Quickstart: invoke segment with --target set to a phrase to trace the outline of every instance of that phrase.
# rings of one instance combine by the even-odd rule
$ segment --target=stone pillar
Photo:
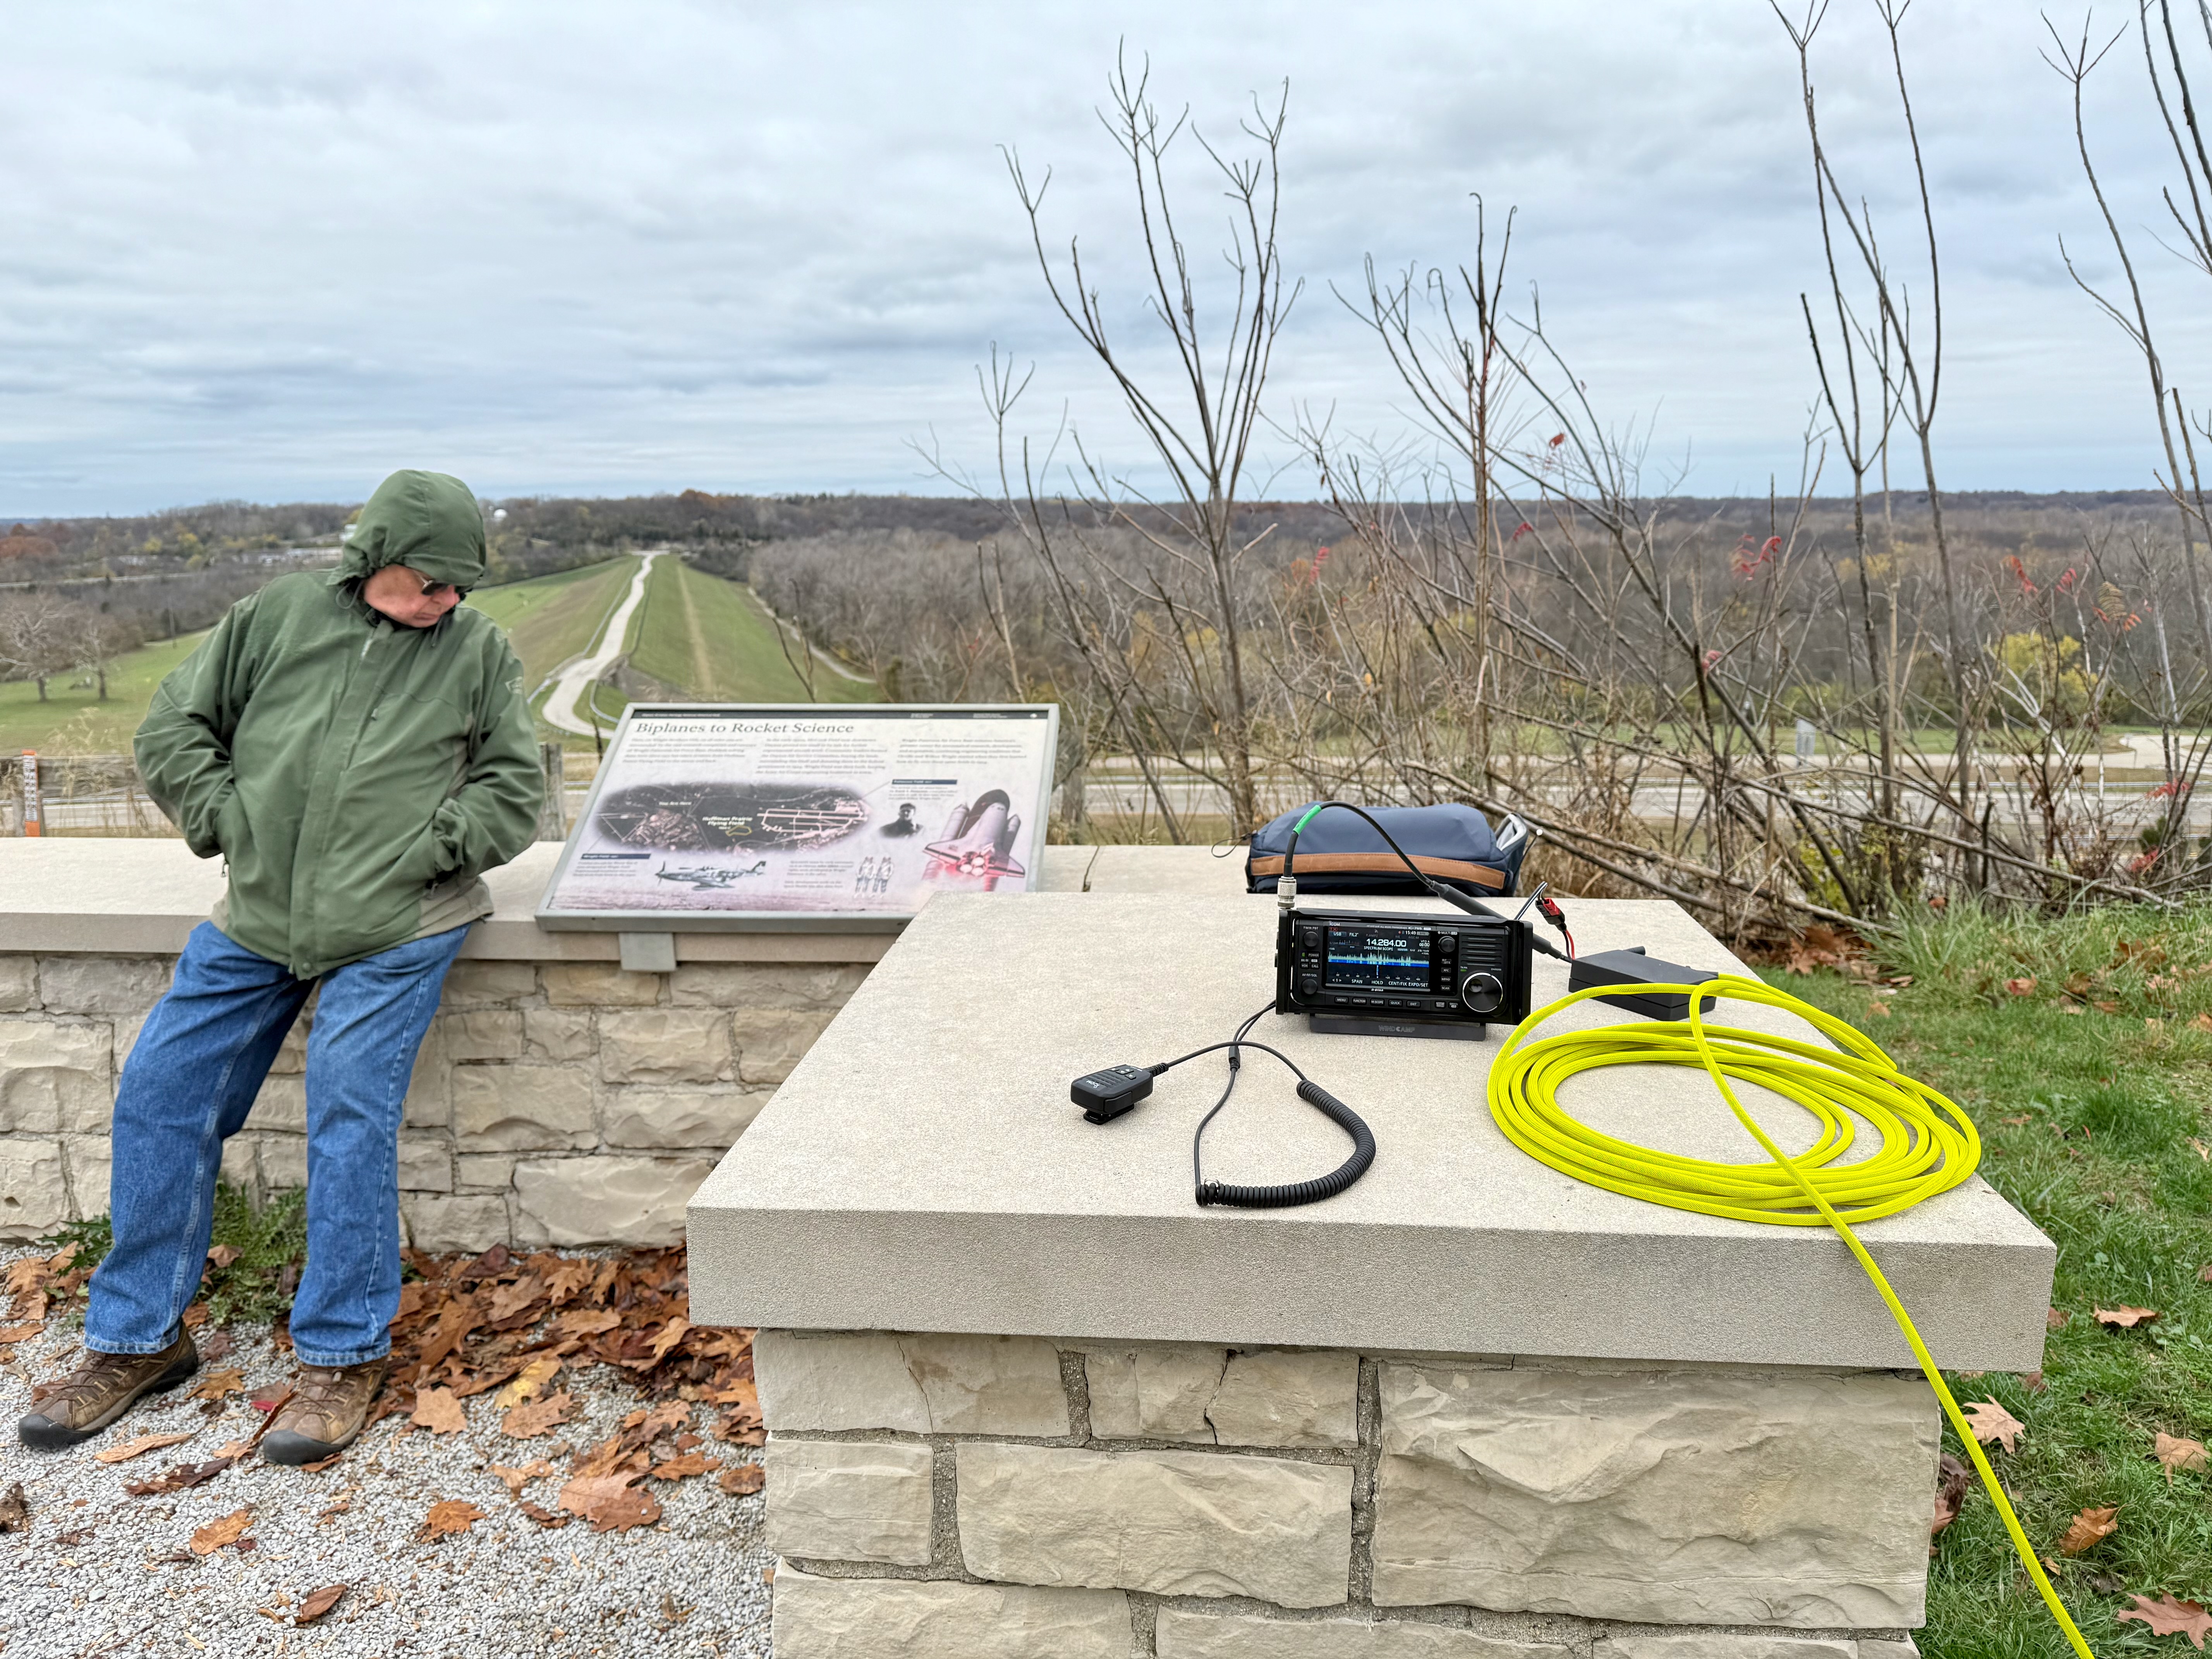
[[[961,1335],[761,1331],[754,1356],[769,1442],[768,1538],[781,1555],[773,1626],[778,1659],[1158,1655],[1158,1659],[1907,1659],[1921,1618],[1939,1423],[1932,1397],[1918,1376],[1788,1368],[1663,1366]]]

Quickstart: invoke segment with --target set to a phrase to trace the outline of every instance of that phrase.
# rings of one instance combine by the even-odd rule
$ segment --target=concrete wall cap
[[[693,1200],[693,1307],[716,1324],[1000,1331],[1085,1340],[1147,1338],[1192,1343],[1867,1367],[1911,1365],[1912,1355],[1852,1259],[1821,1229],[1754,1225],[1659,1206],[1577,1183],[1509,1144],[1481,1105],[1497,1043],[1317,1036],[1289,1019],[1263,1023],[1264,1036],[1376,1125],[1382,1152],[1364,1180],[1328,1204],[1287,1211],[1198,1211],[1190,1198],[1189,1125],[1221,1080],[1207,1061],[1162,1079],[1152,1100],[1102,1131],[1067,1103],[1069,1079],[1116,1058],[1142,1060],[1221,1040],[1272,991],[1275,907],[1218,867],[1213,894],[945,895],[911,925]],[[1861,1231],[1940,1360],[1956,1368],[2028,1370],[2039,1365],[2054,1249],[1992,1188],[1979,1179]],[[1749,1159],[1758,1155],[1702,1074],[1641,1066],[1578,1085],[1580,1109],[1595,1127],[1686,1153]],[[1208,1168],[1246,1182],[1301,1179],[1342,1160],[1342,1133],[1298,1101],[1272,1066],[1248,1073],[1248,1095],[1209,1132]],[[1692,966],[1741,970],[1722,946],[1671,902],[1577,900],[1577,940],[1593,950],[1638,944]],[[1739,1024],[1801,1030],[1780,1010],[1731,1008]],[[1565,969],[1538,960],[1538,1001],[1564,994]],[[1559,1017],[1563,1026],[1601,1024],[1621,1016],[1589,1004]],[[1795,1106],[1774,1106],[1784,1133],[1811,1131]]]

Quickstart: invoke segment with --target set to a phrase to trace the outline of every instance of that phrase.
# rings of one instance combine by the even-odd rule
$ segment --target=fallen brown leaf
[[[125,1490],[130,1496],[139,1497],[162,1495],[201,1486],[235,1464],[251,1448],[242,1443],[232,1443],[210,1461],[202,1463],[180,1462],[161,1475],[148,1480],[126,1483]]]
[[[647,1492],[632,1487],[640,1476],[635,1472],[574,1478],[564,1486],[559,1498],[561,1507],[583,1517],[597,1532],[627,1531],[658,1520],[662,1513],[661,1504]]]
[[[1996,1402],[1989,1401],[1967,1402],[1962,1408],[1970,1423],[1976,1440],[1984,1443],[1998,1442],[2008,1453],[2017,1452],[2016,1439],[2027,1426]]]
[[[2059,1541],[2058,1547],[2062,1554],[2069,1557],[2078,1555],[2091,1548],[2117,1530],[2118,1505],[2097,1509],[2084,1509],[2078,1513]]]
[[[449,1300],[441,1311],[438,1324],[421,1347],[421,1370],[424,1375],[432,1371],[460,1345],[467,1334],[482,1318],[482,1311],[474,1297],[460,1297]]]
[[[2164,1468],[2169,1486],[2175,1471],[2204,1470],[2207,1466],[2207,1447],[2202,1443],[2191,1438],[2171,1437],[2161,1431],[2155,1434],[2153,1455]]]
[[[692,1404],[679,1398],[665,1401],[647,1411],[632,1412],[623,1419],[624,1428],[636,1431],[641,1442],[688,1429],[694,1412]]]
[[[214,1245],[208,1250],[206,1259],[209,1267],[219,1270],[228,1268],[238,1260],[241,1253],[238,1247],[227,1244]]]
[[[570,1524],[577,1518],[575,1515],[549,1510],[533,1502],[524,1500],[518,1504],[524,1514],[538,1525],[548,1529],[556,1529]]]
[[[191,1431],[143,1435],[94,1454],[94,1461],[103,1464],[112,1464],[131,1460],[148,1452],[181,1443],[193,1437]]]
[[[2094,1317],[2098,1323],[2112,1327],[2129,1328],[2159,1317],[2158,1310],[2129,1306],[2123,1306],[2115,1310],[2097,1309],[2094,1310]]]
[[[352,1500],[362,1489],[357,1486],[351,1486],[344,1488],[333,1503],[322,1510],[318,1517],[318,1525],[327,1522],[349,1510]]]
[[[759,1464],[745,1463],[725,1471],[717,1480],[716,1484],[722,1492],[732,1496],[744,1496],[760,1492],[765,1485],[765,1472]]]
[[[1937,1548],[1933,1540],[1957,1518],[1972,1484],[1973,1472],[1966,1462],[1947,1452],[1940,1459],[1935,1505],[1929,1528],[1930,1541],[1928,1551],[1932,1557]],[[757,1490],[760,1482],[756,1482],[752,1489]]]
[[[705,1398],[716,1404],[738,1406],[747,1408],[757,1414],[759,1407],[757,1384],[751,1378],[732,1378],[727,1383],[709,1392]]]
[[[757,1413],[749,1413],[741,1407],[724,1418],[710,1432],[713,1438],[729,1443],[750,1447],[765,1445],[765,1429]]]
[[[312,1474],[325,1472],[342,1462],[344,1455],[342,1449],[325,1458],[299,1466],[302,1474]]]
[[[649,1352],[651,1363],[657,1364],[684,1336],[690,1328],[689,1320],[680,1317],[673,1320],[654,1337]]]
[[[234,1544],[240,1539],[252,1518],[253,1506],[250,1504],[198,1528],[191,1535],[189,1547],[195,1556],[206,1556],[222,1547]]]
[[[2208,1146],[2206,1143],[2197,1138],[2191,1138],[2189,1142],[2191,1148],[2196,1152],[2202,1161],[2212,1161],[2212,1146]]]
[[[298,1625],[307,1625],[319,1619],[334,1608],[347,1593],[349,1586],[343,1583],[325,1587],[310,1593],[301,1604],[294,1622]]]
[[[42,1334],[45,1328],[42,1322],[32,1322],[0,1328],[0,1346],[24,1342]]]
[[[496,1409],[505,1412],[536,1397],[561,1369],[561,1359],[550,1356],[532,1360],[516,1377],[495,1396],[494,1403]]]
[[[550,1466],[541,1459],[519,1468],[492,1464],[489,1471],[507,1488],[511,1495],[518,1495],[522,1486],[532,1480],[550,1475],[554,1472]]]
[[[706,1474],[722,1467],[721,1460],[710,1458],[697,1451],[688,1451],[654,1465],[647,1471],[651,1479],[675,1480]]]
[[[2212,1032],[2212,1013],[2201,1012],[2191,1022],[2191,1027],[2203,1031]]]
[[[29,1524],[27,1506],[23,1489],[19,1481],[9,1485],[0,1495],[0,1533],[27,1530]]]
[[[485,1513],[466,1500],[449,1499],[434,1504],[427,1514],[422,1528],[425,1535],[433,1538],[453,1534],[465,1533],[477,1521],[485,1518]]]
[[[10,1264],[3,1275],[6,1290],[11,1300],[27,1297],[40,1291],[51,1277],[52,1270],[45,1260],[33,1256],[21,1259]]]
[[[644,1452],[634,1449],[635,1431],[620,1431],[577,1456],[572,1464],[571,1474],[581,1477],[594,1477],[632,1470],[641,1474],[649,1460]]]
[[[187,1329],[195,1329],[204,1324],[209,1316],[209,1309],[205,1303],[200,1302],[191,1304],[180,1317],[180,1324]]]
[[[549,1334],[557,1336],[585,1336],[599,1334],[617,1328],[622,1322],[620,1315],[610,1310],[596,1309],[572,1309],[559,1315],[548,1328]]]
[[[2164,1595],[2155,1602],[2140,1595],[2132,1595],[2136,1607],[2118,1613],[2115,1622],[2135,1620],[2144,1622],[2152,1634],[2180,1634],[2187,1636],[2197,1650],[2203,1650],[2206,1636],[2212,1635],[2212,1616],[2202,1604]]]
[[[465,1410],[459,1400],[449,1389],[431,1388],[418,1390],[410,1421],[416,1427],[437,1434],[458,1432],[465,1428]]]
[[[2023,1386],[2031,1393],[2037,1394],[2047,1393],[2049,1385],[2040,1370],[2022,1375],[2021,1379]]]
[[[2005,982],[2005,988],[2009,994],[2015,996],[2024,996],[2032,995],[2037,988],[2037,979],[2032,975],[2008,979]]]
[[[518,1439],[534,1438],[571,1419],[580,1404],[570,1392],[564,1390],[541,1401],[517,1406],[507,1413],[501,1425],[501,1433]]]
[[[2048,1330],[2056,1331],[2063,1328],[2070,1320],[2071,1313],[2054,1308],[2047,1310],[2046,1326]]]
[[[535,1275],[524,1277],[509,1285],[500,1287],[493,1292],[487,1315],[488,1322],[495,1325],[506,1322],[544,1296],[544,1285]]]
[[[204,1372],[198,1384],[185,1398],[218,1401],[233,1395],[242,1395],[247,1390],[241,1370],[233,1368]]]

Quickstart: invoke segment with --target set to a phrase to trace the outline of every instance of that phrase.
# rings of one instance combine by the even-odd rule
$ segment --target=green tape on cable
[[[1846,1023],[1758,980],[1727,975],[1699,984],[1638,986],[1639,994],[1680,992],[1688,997],[1688,1021],[1636,1023],[1534,1036],[1536,1027],[1571,1006],[1608,994],[1604,986],[1571,994],[1534,1012],[1509,1035],[1489,1073],[1488,1106],[1502,1133],[1529,1156],[1582,1182],[1657,1205],[1761,1224],[1832,1227],[1850,1249],[1892,1314],[1975,1466],[2032,1580],[2080,1659],[2094,1657],[2053,1588],[1984,1452],[1905,1309],[1849,1224],[1897,1214],[1966,1180],[1978,1164],[1982,1145],[1971,1119],[1949,1098],[1905,1075],[1878,1045]],[[1668,1154],[1601,1133],[1577,1121],[1558,1103],[1558,1090],[1570,1078],[1605,1066],[1662,1064],[1703,1068],[1771,1164],[1741,1164]],[[1814,1116],[1821,1130],[1813,1146],[1793,1158],[1784,1152],[1742,1107],[1729,1079],[1760,1085],[1793,1101]],[[1835,1043],[1835,1048],[1740,1027],[1707,1025],[1698,1009],[1705,995],[1765,1005],[1798,1015]],[[1881,1133],[1882,1146],[1863,1160],[1838,1164],[1856,1139],[1856,1115]]]

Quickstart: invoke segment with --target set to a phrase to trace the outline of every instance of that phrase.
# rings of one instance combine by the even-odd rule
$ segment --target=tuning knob
[[[1470,974],[1462,981],[1460,989],[1461,1001],[1474,1014],[1487,1015],[1499,1008],[1504,999],[1504,988],[1498,977],[1488,972],[1479,971]]]

